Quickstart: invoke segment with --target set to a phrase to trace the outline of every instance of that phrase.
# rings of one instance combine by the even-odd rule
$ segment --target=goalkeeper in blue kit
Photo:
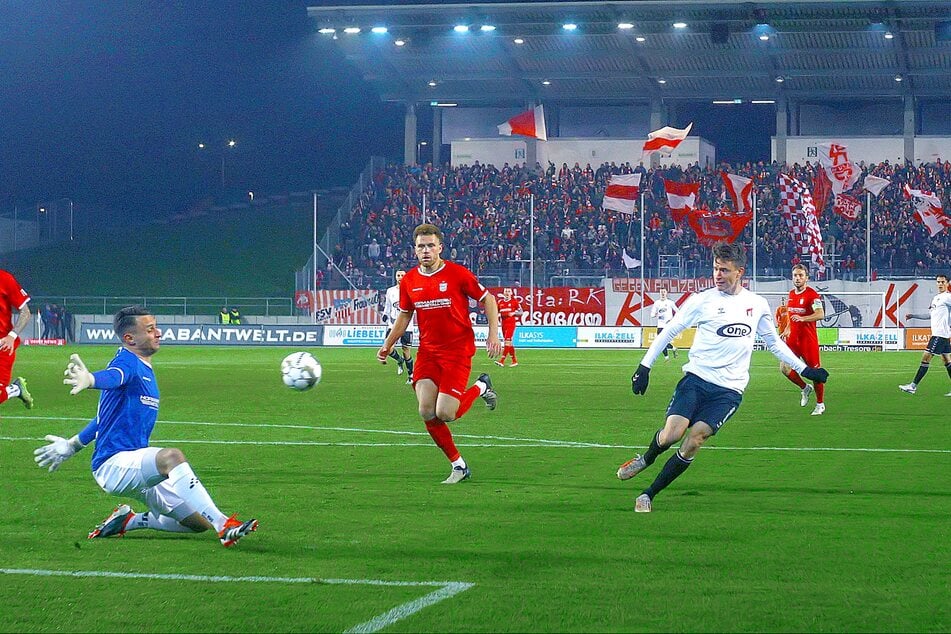
[[[653,342],[632,377],[632,390],[635,395],[644,395],[648,389],[650,368],[669,343],[686,328],[696,326],[696,335],[683,370],[685,374],[678,384],[668,407],[664,426],[655,433],[646,452],[622,464],[616,473],[619,479],[628,480],[650,466],[659,455],[683,439],[676,453],[668,459],[655,479],[635,500],[635,512],[651,512],[653,499],[687,469],[706,440],[717,432],[737,410],[749,380],[749,370],[755,337],[758,333],[773,354],[808,379],[825,383],[829,373],[821,368],[808,367],[778,336],[770,307],[764,298],[743,288],[741,282],[746,263],[745,248],[739,244],[717,243],[713,249],[713,278],[715,287],[691,296]]]
[[[92,458],[93,476],[101,488],[109,494],[133,499],[146,505],[148,511],[137,513],[127,504],[121,504],[87,536],[91,539],[120,536],[131,530],[146,529],[184,533],[214,530],[223,546],[230,547],[257,528],[258,520],[241,521],[225,515],[219,510],[179,449],[151,447],[148,442],[158,416],[159,389],[150,358],[159,349],[161,334],[154,317],[148,310],[138,306],[130,306],[120,310],[114,317],[114,332],[123,345],[105,369],[91,374],[78,354],[71,355],[63,383],[73,388],[69,392],[74,395],[91,388],[101,391],[97,414],[83,430],[69,439],[51,435],[45,437],[49,444],[35,450],[35,462],[52,472],[73,455],[95,440]]]

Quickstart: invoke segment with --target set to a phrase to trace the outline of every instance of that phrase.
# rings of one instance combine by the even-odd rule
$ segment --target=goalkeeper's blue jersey
[[[92,459],[92,467],[94,471],[104,462],[116,453],[144,448],[149,445],[149,439],[157,419],[159,404],[159,391],[154,371],[150,365],[125,348],[121,348],[104,370],[94,373],[97,388],[102,389],[97,414],[96,444]]]

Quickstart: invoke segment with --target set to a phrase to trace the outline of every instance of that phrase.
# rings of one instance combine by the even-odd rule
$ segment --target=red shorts
[[[20,339],[19,337],[14,340],[14,350],[10,353],[4,352],[0,352],[0,388],[4,387],[10,384],[12,374],[12,370],[16,356],[16,350],[20,344]]]
[[[463,354],[457,354],[442,352],[434,352],[420,347],[414,364],[413,380],[414,384],[420,380],[427,379],[431,380],[437,385],[439,393],[443,393],[459,399],[468,387],[468,381],[471,370],[471,356]]]
[[[512,339],[517,325],[516,320],[502,320],[501,326],[502,336],[503,340],[510,340]]]
[[[820,367],[819,345],[817,340],[811,337],[805,336],[798,336],[791,334],[786,342],[792,351],[811,367]]]

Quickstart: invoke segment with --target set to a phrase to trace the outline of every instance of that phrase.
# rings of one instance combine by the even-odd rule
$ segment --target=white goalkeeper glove
[[[79,451],[85,446],[79,439],[78,435],[68,439],[53,435],[46,435],[45,440],[49,441],[49,444],[38,448],[34,451],[35,461],[40,468],[48,467],[49,472],[55,471],[65,461]]]
[[[72,387],[70,394],[75,395],[84,390],[93,387],[95,382],[94,377],[88,370],[78,354],[71,354],[70,360],[64,373],[64,377],[63,383]]]

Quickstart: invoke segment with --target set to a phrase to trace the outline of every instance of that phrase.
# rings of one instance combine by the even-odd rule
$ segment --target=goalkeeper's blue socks
[[[388,356],[392,358],[397,362],[401,368],[403,364],[403,360],[399,353],[392,349]]]

